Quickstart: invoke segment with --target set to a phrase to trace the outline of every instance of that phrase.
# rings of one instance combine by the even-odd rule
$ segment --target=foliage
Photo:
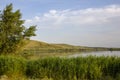
[[[28,28],[24,28],[26,27],[22,24],[24,24],[24,20],[21,20],[21,15],[20,10],[16,10],[14,13],[13,10],[12,4],[9,5],[7,5],[5,9],[1,12],[0,21],[0,53],[11,53],[16,51],[18,47],[18,43],[19,45],[21,41],[27,37],[28,38],[32,37],[30,36],[35,36],[35,33],[34,33],[36,29],[35,30],[36,26],[31,26]]]
[[[120,74],[120,58],[118,57],[96,57],[88,56],[90,57],[86,57],[70,58],[46,58],[33,61],[29,61],[27,65],[26,75],[31,78],[37,78],[42,79],[47,76],[49,78],[55,80],[104,80],[104,78],[113,80],[117,80],[120,79],[118,74]]]
[[[44,58],[36,60],[26,60],[22,58],[17,58],[10,56],[0,56],[0,76],[1,76],[5,75],[9,77],[18,75],[18,77],[23,75],[24,76],[31,79],[39,79],[41,80],[45,78],[47,79],[58,80],[120,80],[120,57],[98,57],[92,56],[86,57],[68,58],[62,58],[54,57]],[[12,79],[15,80],[17,79]]]
[[[26,60],[22,58],[17,58],[10,56],[0,56],[0,75],[4,75],[11,76],[20,75],[18,76],[22,75],[25,75],[26,67]]]

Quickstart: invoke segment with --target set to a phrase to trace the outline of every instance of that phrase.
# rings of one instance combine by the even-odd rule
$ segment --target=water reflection
[[[76,57],[81,56],[85,57],[86,56],[91,56],[89,55],[94,56],[116,56],[120,57],[120,51],[98,51],[96,52],[89,52],[77,53],[67,56],[70,57]]]

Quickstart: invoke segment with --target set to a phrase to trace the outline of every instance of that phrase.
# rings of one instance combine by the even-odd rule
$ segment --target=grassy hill
[[[39,41],[31,40],[25,40],[24,42],[25,44],[22,48],[23,52],[36,53],[51,52],[66,52],[81,51],[90,51],[105,50],[110,50],[107,48],[93,47],[87,47],[81,46],[77,46],[66,44],[51,44]]]
[[[82,46],[77,46],[66,44],[50,44],[45,42],[32,40],[25,40],[25,44],[27,44],[23,47],[26,48],[39,48],[37,47],[42,48],[87,48]]]
[[[26,40],[26,45],[23,47],[28,49],[29,48],[61,48],[61,46],[50,44],[43,42],[31,40]]]
[[[78,51],[80,49],[82,49],[82,46],[81,48],[76,46],[65,44],[51,44],[39,41],[31,40],[24,40],[24,42],[21,50],[20,51],[20,55],[21,55],[26,58],[32,59],[36,59],[40,57],[54,56],[58,56],[65,55],[69,54],[69,52]]]
[[[85,47],[82,47],[78,46],[80,47],[66,44],[51,44],[39,41],[29,40],[25,40],[24,42],[25,44],[22,49],[24,52],[29,52],[33,53],[38,52],[36,53],[47,52],[56,52],[69,51],[74,51],[79,49],[83,49]]]

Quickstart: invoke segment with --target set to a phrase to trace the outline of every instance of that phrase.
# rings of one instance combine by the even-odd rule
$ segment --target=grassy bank
[[[120,80],[120,57],[93,57],[91,56],[87,57],[69,58],[56,58],[58,57],[50,58],[46,58],[35,60],[26,60],[22,58],[15,57],[9,56],[0,56],[0,76],[6,75],[8,77],[12,79],[10,80],[17,80],[17,78],[25,80],[32,79],[39,79],[41,80],[45,78],[47,79],[58,80]]]

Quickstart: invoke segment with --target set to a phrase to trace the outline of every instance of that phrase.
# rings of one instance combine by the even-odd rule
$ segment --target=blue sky
[[[28,26],[33,25],[37,25],[37,29],[36,33],[37,35],[36,37],[32,37],[32,39],[36,40],[43,41],[51,43],[64,43],[76,45],[89,46],[111,47],[120,47],[120,37],[119,39],[120,31],[120,0],[0,0],[0,9],[2,9],[8,4],[13,2],[14,10],[19,9],[21,10],[22,15],[22,19],[26,20],[25,25]]]

